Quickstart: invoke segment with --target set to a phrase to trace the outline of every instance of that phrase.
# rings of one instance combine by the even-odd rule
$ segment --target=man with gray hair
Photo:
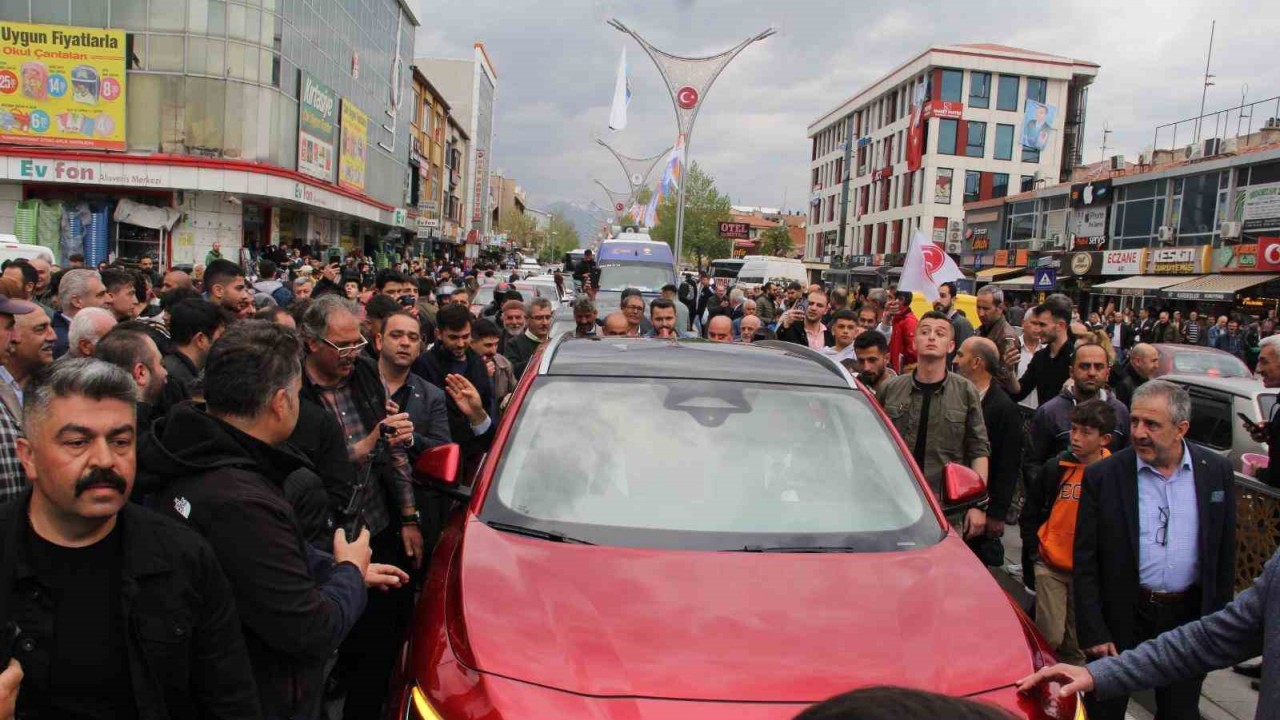
[[[597,337],[599,333],[599,326],[597,325],[598,309],[594,301],[585,296],[577,299],[573,305],[573,315],[576,326],[572,337],[581,338]]]
[[[1220,610],[1233,598],[1236,515],[1235,483],[1230,463],[1223,457],[1184,438],[1190,426],[1191,403],[1187,390],[1166,380],[1151,380],[1135,390],[1130,411],[1131,446],[1087,468],[1083,476],[1074,541],[1073,592],[1079,645],[1090,658],[1112,657],[1160,634]],[[1156,688],[1157,717],[1196,720],[1203,674]],[[1116,688],[1107,699],[1087,697],[1089,717],[1104,720],[1124,718],[1128,695]]]
[[[1002,357],[1008,354],[1010,347],[1017,347],[1018,335],[1006,318],[1005,298],[1001,289],[987,285],[977,291],[975,299],[976,309],[980,324],[976,331],[977,335],[989,339],[995,343]],[[1048,398],[1041,398],[1042,401]]]
[[[97,344],[117,323],[114,314],[104,308],[88,307],[83,310],[72,320],[68,334],[68,342],[69,348],[66,357],[78,357],[83,358],[92,357]]]
[[[51,366],[33,378],[25,396],[24,423],[28,433],[15,446],[31,486],[0,510],[0,554],[21,571],[0,576],[0,623],[9,630],[13,655],[7,675],[20,663],[24,678],[15,704],[18,717],[164,717],[261,718],[238,603],[214,551],[199,535],[128,501],[136,475],[135,382],[124,370],[94,359],[69,359]],[[257,556],[262,549],[251,541],[243,556]],[[16,709],[10,696],[7,717]]]
[[[53,350],[55,360],[68,352],[69,345],[68,337],[71,323],[78,312],[87,307],[106,308],[108,292],[97,271],[85,269],[72,269],[63,274],[58,287],[58,298],[61,311],[53,317],[52,324],[56,337]]]
[[[5,503],[21,494],[27,487],[26,477],[16,454],[16,441],[22,434],[22,404],[7,384],[0,383],[0,503]],[[0,341],[6,349],[10,344],[16,315],[28,314],[34,311],[34,305],[16,301],[0,296]]]
[[[1269,466],[1258,473],[1258,479],[1274,487],[1280,486],[1280,423],[1275,418],[1276,413],[1273,406],[1272,412],[1261,422],[1251,425],[1246,423],[1245,427],[1256,442],[1269,444]],[[1271,335],[1261,340],[1256,370],[1266,388],[1280,388],[1280,335]]]
[[[528,321],[524,333],[509,340],[506,344],[503,354],[511,362],[515,376],[518,381],[539,346],[548,341],[553,318],[553,310],[549,298],[535,297],[527,305],[526,309]],[[634,299],[639,300],[638,296]]]

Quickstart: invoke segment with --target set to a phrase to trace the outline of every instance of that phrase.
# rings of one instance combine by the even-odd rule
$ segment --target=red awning
[[[733,247],[738,248],[755,249],[758,244],[758,240],[740,240],[734,240]]]

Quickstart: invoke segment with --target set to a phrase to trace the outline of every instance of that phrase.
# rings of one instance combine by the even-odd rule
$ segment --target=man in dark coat
[[[1085,469],[1074,541],[1073,589],[1079,646],[1091,657],[1107,657],[1132,648],[1144,641],[1221,609],[1233,597],[1236,517],[1235,483],[1230,463],[1219,454],[1184,440],[1190,425],[1190,399],[1185,389],[1166,381],[1152,379],[1135,392],[1131,410],[1131,446]],[[1157,715],[1163,718],[1197,720],[1202,676],[1156,689]],[[1089,717],[1104,720],[1124,718],[1128,696],[1123,694],[1107,701],[1089,700]]]
[[[449,398],[447,405],[450,434],[454,442],[461,446],[465,469],[473,470],[481,456],[487,452],[493,438],[494,425],[491,419],[496,412],[491,379],[483,358],[470,347],[472,317],[468,309],[459,305],[442,307],[437,315],[436,343],[415,362],[413,372],[445,391]]]

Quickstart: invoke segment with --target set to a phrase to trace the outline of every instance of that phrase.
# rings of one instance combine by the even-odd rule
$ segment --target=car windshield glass
[[[613,264],[601,266],[599,289],[607,291],[620,291],[630,287],[649,292],[656,292],[668,284],[675,284],[675,275],[672,267],[663,265],[626,263],[628,264]]]
[[[1181,374],[1203,374],[1218,377],[1253,377],[1245,363],[1233,356],[1223,352],[1205,352],[1201,351],[1183,352],[1175,352],[1173,358],[1173,372]]]
[[[943,533],[922,491],[869,400],[855,391],[699,380],[551,378],[539,378],[525,400],[481,515],[485,519],[555,532],[599,544],[713,550],[741,550],[745,548],[847,547],[866,552],[905,550],[938,542]]]

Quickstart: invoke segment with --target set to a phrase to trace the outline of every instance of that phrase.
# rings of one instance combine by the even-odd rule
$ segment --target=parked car
[[[51,250],[41,245],[20,243],[15,235],[7,234],[0,234],[0,261],[6,261],[12,259],[27,259],[42,258],[51,265],[55,263],[53,254]]]
[[[1159,365],[1156,372],[1157,377],[1169,374],[1202,374],[1213,377],[1235,377],[1252,378],[1253,374],[1243,361],[1231,354],[1218,349],[1184,344],[1162,343],[1154,345],[1159,355]]]
[[[1160,378],[1181,385],[1187,389],[1192,402],[1191,425],[1186,437],[1191,440],[1214,450],[1230,460],[1236,472],[1242,469],[1242,456],[1246,453],[1268,454],[1268,444],[1254,442],[1238,414],[1243,414],[1255,423],[1268,421],[1277,400],[1277,390],[1265,388],[1262,382],[1251,377],[1225,377],[1202,374],[1170,374]]]
[[[744,290],[761,286],[766,282],[773,282],[785,286],[794,281],[806,286],[810,283],[803,262],[795,259],[769,256],[747,256],[736,276],[736,285]]]
[[[986,496],[982,479],[963,465],[946,467],[943,498],[935,498],[902,440],[867,390],[819,352],[775,341],[751,345],[616,338],[589,340],[560,337],[544,345],[528,367],[473,483],[461,477],[456,444],[422,453],[414,469],[420,481],[462,500],[435,548],[395,687],[395,718],[697,718],[701,720],[783,720],[814,703],[859,686],[900,684],[987,701],[1023,718],[1074,718],[1074,700],[1018,694],[1012,683],[1054,659],[1042,638],[948,523],[943,511],[962,512]]]

